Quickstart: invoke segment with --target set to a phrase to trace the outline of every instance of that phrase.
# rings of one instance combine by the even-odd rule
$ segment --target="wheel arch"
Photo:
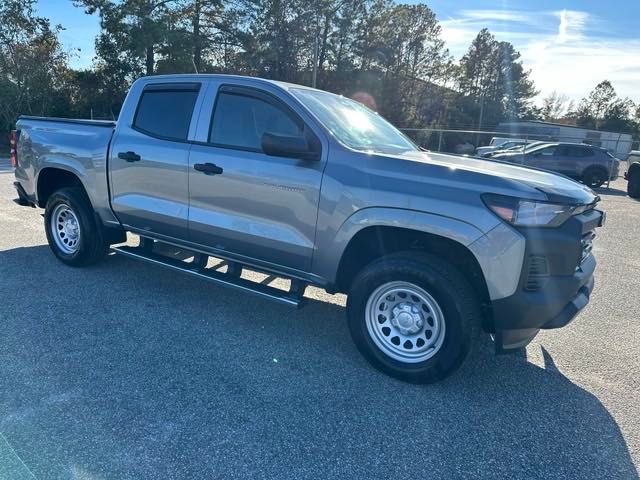
[[[62,188],[69,187],[80,187],[88,197],[88,193],[81,180],[81,174],[73,169],[63,168],[56,166],[48,166],[41,169],[38,174],[36,182],[36,195],[38,206],[44,208],[50,196],[56,191]]]
[[[40,169],[36,182],[36,191],[37,205],[42,208],[46,207],[47,202],[51,195],[62,188],[73,187],[81,189],[87,199],[95,217],[96,223],[103,226],[103,233],[110,244],[120,243],[126,240],[126,234],[123,228],[118,224],[112,223],[107,225],[103,222],[99,211],[95,210],[95,205],[90,196],[81,179],[81,175],[76,170],[51,166]]]
[[[360,269],[375,259],[390,253],[406,250],[415,250],[433,253],[449,261],[469,276],[472,286],[478,290],[482,301],[489,301],[488,287],[480,263],[469,246],[484,235],[478,228],[465,222],[447,217],[420,212],[396,209],[370,208],[357,212],[345,222],[336,236],[336,244],[341,246],[336,255],[336,248],[332,249],[337,258],[328,277],[332,279],[330,291],[347,292],[351,282]]]
[[[583,178],[585,174],[590,171],[596,170],[600,171],[604,173],[605,179],[608,177],[609,173],[609,169],[605,166],[601,164],[594,163],[589,165],[585,168],[584,168],[582,172],[582,174]]]

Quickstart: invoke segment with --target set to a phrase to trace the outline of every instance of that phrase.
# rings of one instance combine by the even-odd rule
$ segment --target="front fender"
[[[314,258],[314,273],[326,279],[329,284],[335,284],[341,259],[351,239],[360,231],[369,227],[389,227],[402,228],[432,234],[452,240],[467,247],[483,236],[483,232],[472,224],[452,218],[440,215],[405,209],[377,207],[368,207],[354,213],[344,221],[332,239],[326,234],[324,244],[318,245],[317,254]]]

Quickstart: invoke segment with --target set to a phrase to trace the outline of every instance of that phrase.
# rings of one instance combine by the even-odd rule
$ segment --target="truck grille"
[[[532,255],[528,258],[527,275],[524,287],[525,291],[538,291],[542,289],[547,282],[549,275],[549,268],[546,256]]]

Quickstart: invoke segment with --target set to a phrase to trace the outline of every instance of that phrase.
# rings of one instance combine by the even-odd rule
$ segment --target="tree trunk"
[[[318,66],[319,71],[323,71],[327,52],[328,37],[329,33],[330,23],[331,19],[329,14],[326,14],[325,17],[324,27],[323,28],[322,41],[319,55]]]
[[[193,59],[194,67],[197,73],[199,73],[201,69],[202,55],[202,44],[200,32],[200,23],[201,7],[200,0],[195,0],[195,5],[193,21],[194,48],[193,55]]]
[[[154,56],[154,46],[149,44],[146,48],[146,75],[149,76],[154,74],[155,59]]]

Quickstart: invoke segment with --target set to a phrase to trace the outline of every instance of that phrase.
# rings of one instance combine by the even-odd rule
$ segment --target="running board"
[[[111,250],[120,255],[157,265],[195,277],[203,279],[219,285],[227,286],[243,292],[249,293],[297,308],[301,306],[304,290],[299,281],[291,279],[291,291],[287,291],[217,271],[211,268],[202,268],[200,261],[191,264],[184,261],[171,258],[140,247],[124,246],[112,246]]]

